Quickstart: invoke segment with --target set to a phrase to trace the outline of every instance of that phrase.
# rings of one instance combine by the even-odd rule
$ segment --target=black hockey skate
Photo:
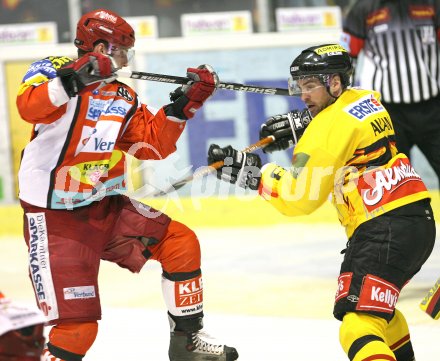
[[[176,324],[173,319],[169,317],[171,329],[169,351],[169,357],[170,361],[233,361],[238,359],[238,353],[235,348],[220,344],[214,339],[201,330],[191,332],[179,331],[175,330]]]

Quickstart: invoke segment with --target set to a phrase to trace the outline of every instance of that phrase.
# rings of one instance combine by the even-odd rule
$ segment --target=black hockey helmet
[[[295,58],[290,67],[291,78],[289,80],[289,90],[291,94],[302,94],[297,85],[298,80],[310,77],[315,77],[319,79],[324,86],[328,87],[328,81],[333,74],[338,74],[341,78],[342,85],[346,88],[351,85],[351,77],[353,73],[353,69],[352,60],[345,48],[338,44],[323,44],[325,45],[314,46],[303,50],[300,55]]]

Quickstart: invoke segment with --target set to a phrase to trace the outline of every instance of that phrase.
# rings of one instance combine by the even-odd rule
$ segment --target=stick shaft
[[[134,79],[152,81],[175,84],[184,85],[189,83],[193,81],[186,77],[153,73],[134,71],[118,71],[117,73],[119,77],[125,77]],[[241,91],[269,95],[277,95],[290,96],[288,89],[257,86],[251,85],[246,85],[237,83],[219,82],[217,89],[223,89],[237,91]]]
[[[176,190],[196,179],[198,179],[210,174],[211,174],[216,170],[220,168],[224,165],[224,161],[218,161],[208,166],[200,168],[190,176],[172,185],[168,190],[160,192],[155,196],[164,195],[174,190]],[[274,141],[273,135],[268,137],[264,138],[242,150],[244,152],[248,153],[264,147]]]

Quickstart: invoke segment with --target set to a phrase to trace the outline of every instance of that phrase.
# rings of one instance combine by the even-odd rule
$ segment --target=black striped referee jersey
[[[356,58],[363,51],[363,63],[361,71],[356,74],[362,88],[378,90],[382,95],[382,101],[389,103],[415,103],[435,97],[439,94],[440,86],[440,55],[439,51],[440,27],[440,0],[358,0],[352,7],[346,17],[340,44],[346,47],[352,57]]]

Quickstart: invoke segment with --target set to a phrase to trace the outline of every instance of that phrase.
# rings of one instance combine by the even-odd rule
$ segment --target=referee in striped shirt
[[[378,90],[382,95],[382,102],[390,114],[395,130],[398,150],[409,156],[411,147],[417,145],[429,162],[440,180],[440,54],[439,50],[440,30],[440,0],[358,0],[352,6],[345,19],[341,43],[355,60],[363,50],[363,64],[356,77],[362,88]]]

